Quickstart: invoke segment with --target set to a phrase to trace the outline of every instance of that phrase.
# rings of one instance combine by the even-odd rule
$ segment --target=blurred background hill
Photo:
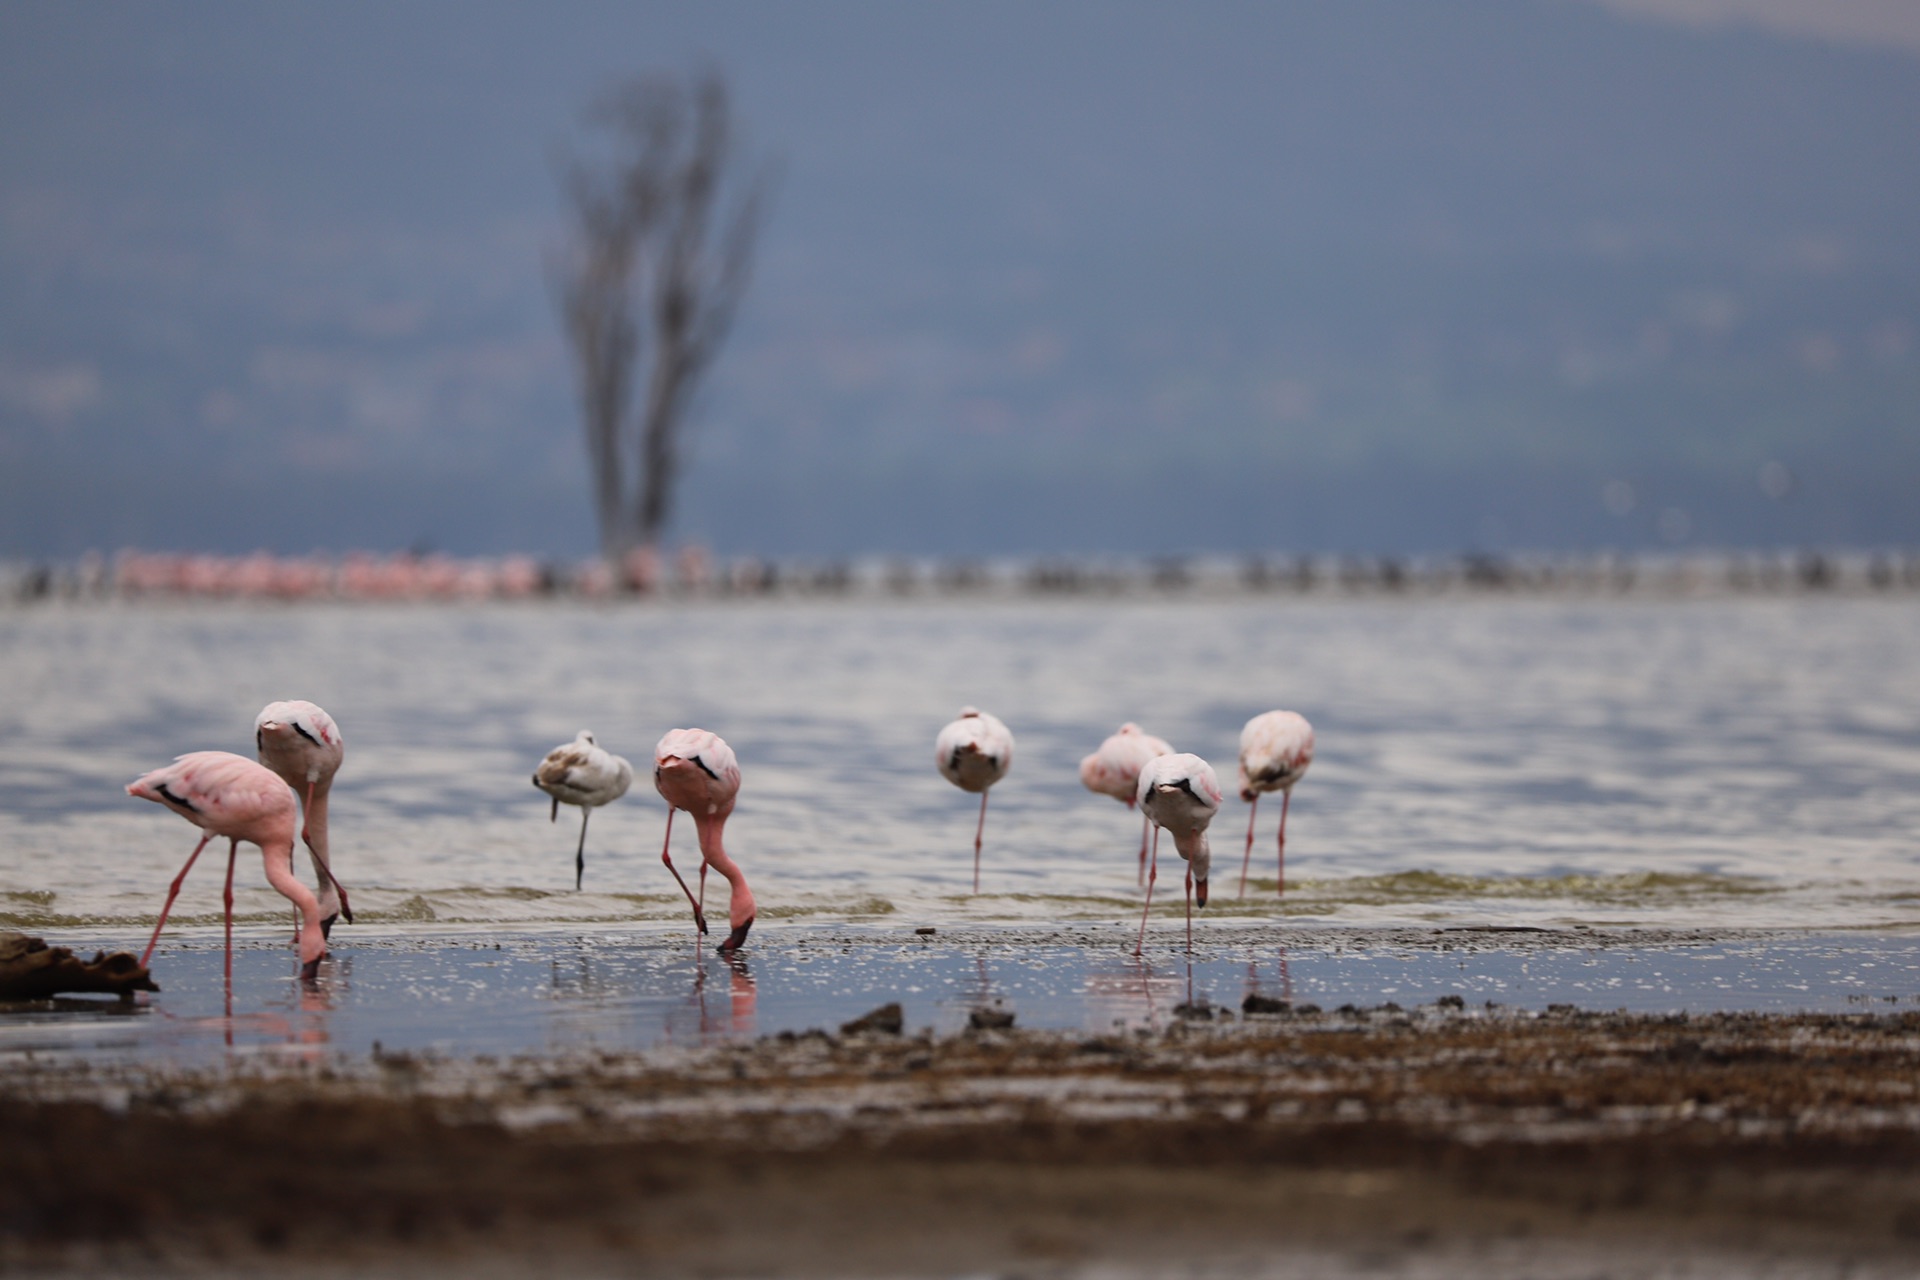
[[[1371,0],[1184,6],[1102,3],[329,6],[0,5],[0,554],[58,556],[128,544],[220,550],[428,546],[464,553],[584,554],[595,544],[577,411],[544,265],[563,218],[553,162],[590,95],[615,75],[709,63],[727,74],[751,146],[781,168],[747,303],[699,401],[674,538],[759,554],[1348,551],[1920,543],[1920,32],[1686,21],[1572,0]]]

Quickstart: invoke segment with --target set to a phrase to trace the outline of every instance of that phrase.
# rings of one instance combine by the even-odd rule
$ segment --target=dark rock
[[[1200,1020],[1209,1021],[1215,1018],[1214,1006],[1204,1000],[1192,1003],[1183,1003],[1175,1006],[1173,1012],[1176,1018],[1193,1021]]]
[[[14,932],[0,932],[0,1000],[17,1001],[47,1000],[60,993],[91,992],[114,994],[129,1002],[136,991],[159,991],[148,971],[134,956],[124,952],[108,955],[98,951],[91,961],[79,961],[67,947],[49,947],[42,939]]]
[[[920,926],[915,929],[916,935],[925,936],[931,936],[937,934],[937,928],[933,926]]]
[[[983,1007],[972,1010],[969,1015],[969,1027],[973,1029],[1002,1029],[1011,1028],[1015,1021],[1015,1013],[1010,1010]]]
[[[1455,1010],[1462,1010],[1465,1006],[1464,998],[1458,994],[1447,994],[1435,1000],[1436,1007]]]
[[[842,1025],[841,1034],[852,1035],[875,1032],[896,1035],[901,1033],[904,1021],[902,1006],[896,1001],[877,1008],[860,1017]]]
[[[1242,1002],[1242,1012],[1247,1015],[1266,1014],[1283,1014],[1291,1011],[1291,1006],[1288,1001],[1265,996],[1255,993],[1249,993]]]

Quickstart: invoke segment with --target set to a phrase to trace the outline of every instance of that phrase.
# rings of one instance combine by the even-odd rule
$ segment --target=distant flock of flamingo
[[[254,723],[257,761],[226,751],[191,752],[127,785],[127,794],[164,805],[200,828],[204,834],[173,881],[140,964],[147,964],[186,876],[207,844],[218,835],[230,840],[224,896],[227,978],[232,979],[233,875],[240,841],[261,847],[267,880],[299,913],[295,936],[305,978],[315,977],[336,919],[353,920],[348,894],[331,869],[326,811],[331,784],[344,758],[344,737],[331,715],[310,701],[278,701],[265,706]],[[1187,948],[1192,951],[1192,906],[1207,906],[1211,857],[1206,831],[1222,804],[1222,790],[1210,764],[1127,722],[1080,762],[1083,785],[1143,811],[1139,875],[1146,892],[1135,955],[1141,954],[1157,870],[1157,835],[1165,828],[1186,864]],[[705,729],[673,729],[654,748],[654,783],[669,807],[662,859],[689,901],[699,934],[709,932],[703,907],[707,871],[713,870],[730,882],[729,933],[719,950],[730,954],[743,946],[756,917],[755,900],[744,873],[723,848],[722,831],[737,798],[742,776],[734,752],[721,737]],[[1250,718],[1241,733],[1236,787],[1251,809],[1239,889],[1244,897],[1260,794],[1279,791],[1283,801],[1278,839],[1279,891],[1284,893],[1285,826],[1291,791],[1313,760],[1314,734],[1304,716],[1276,709]],[[576,856],[576,890],[583,883],[586,828],[592,810],[622,797],[632,784],[632,764],[600,747],[591,731],[549,752],[533,774],[532,783],[551,798],[553,820],[562,802],[583,810]],[[988,791],[1007,775],[1013,758],[1014,737],[999,718],[968,706],[936,735],[935,756],[939,773],[962,790],[982,796],[974,843],[974,893],[978,893]],[[697,896],[674,866],[669,852],[674,811],[690,813],[702,855]],[[296,805],[319,889],[310,891],[293,872]]]

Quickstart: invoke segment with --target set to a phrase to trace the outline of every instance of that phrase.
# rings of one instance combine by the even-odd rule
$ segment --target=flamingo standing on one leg
[[[1256,716],[1246,723],[1241,734],[1238,773],[1239,796],[1251,805],[1239,896],[1244,895],[1254,836],[1254,827],[1259,793],[1279,790],[1284,798],[1278,838],[1277,891],[1284,896],[1284,858],[1286,821],[1292,788],[1305,773],[1314,755],[1314,734],[1308,720],[1293,711],[1275,710]]]
[[[1157,874],[1157,832],[1163,827],[1172,833],[1176,849],[1188,863],[1186,878],[1187,904],[1187,951],[1192,952],[1192,910],[1196,900],[1203,909],[1207,905],[1210,850],[1206,833],[1208,825],[1220,807],[1222,796],[1214,771],[1208,763],[1196,755],[1184,753],[1156,757],[1148,761],[1140,770],[1136,800],[1155,828],[1148,873],[1146,901],[1135,955],[1141,954],[1153,887]]]
[[[298,700],[269,703],[256,717],[256,748],[259,761],[291,785],[302,800],[302,838],[306,843],[318,881],[322,936],[328,937],[336,918],[354,921],[346,892],[332,873],[328,841],[328,805],[331,783],[344,758],[344,738],[332,716],[314,703]]]
[[[557,820],[558,805],[562,802],[582,807],[582,821],[576,853],[576,890],[581,889],[584,873],[584,842],[591,809],[614,801],[627,793],[632,779],[632,768],[628,761],[599,747],[592,732],[582,729],[574,741],[555,748],[547,754],[532,776],[533,784],[552,798],[550,821]]]
[[[1083,759],[1080,765],[1080,779],[1089,790],[1121,800],[1130,810],[1135,807],[1139,770],[1149,759],[1172,753],[1172,747],[1164,740],[1143,732],[1136,724],[1128,722],[1102,742],[1097,750]],[[1148,851],[1148,835],[1152,821],[1144,817],[1138,867],[1139,883],[1144,885]]]
[[[226,926],[226,972],[230,986],[232,963],[232,884],[238,843],[243,840],[257,844],[262,850],[266,875],[273,887],[292,902],[302,917],[296,940],[303,964],[302,977],[313,978],[327,949],[318,900],[292,872],[295,798],[285,782],[265,767],[229,752],[205,751],[180,756],[170,765],[147,773],[126,787],[127,794],[161,803],[206,832],[172,884],[141,963],[146,966],[186,876],[206,844],[217,835],[230,839],[229,863],[224,897]]]
[[[756,917],[755,901],[743,872],[724,850],[722,839],[723,826],[733,810],[742,777],[733,750],[717,735],[702,729],[674,729],[662,737],[655,750],[655,786],[670,805],[662,860],[688,895],[700,934],[708,932],[703,909],[705,876],[709,866],[729,881],[731,892],[729,915],[731,932],[718,949],[724,954],[735,952],[744,943]],[[670,860],[672,813],[680,808],[689,812],[695,823],[702,855],[700,899],[696,899]]]
[[[1013,735],[998,718],[969,706],[962,709],[958,718],[944,727],[936,738],[936,764],[943,776],[965,791],[981,793],[982,799],[974,846],[974,894],[979,892],[980,859],[989,788],[1005,776],[1010,765],[1014,746]]]

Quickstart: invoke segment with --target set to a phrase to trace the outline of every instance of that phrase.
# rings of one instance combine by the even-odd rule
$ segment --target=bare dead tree
[[[746,175],[735,155],[728,92],[720,74],[707,69],[689,77],[653,76],[620,83],[594,101],[585,118],[596,150],[564,161],[563,182],[574,216],[570,237],[553,258],[552,273],[564,328],[574,355],[603,553],[616,570],[635,548],[656,546],[668,519],[682,460],[682,434],[698,383],[724,341],[744,291],[768,184],[764,170]]]

